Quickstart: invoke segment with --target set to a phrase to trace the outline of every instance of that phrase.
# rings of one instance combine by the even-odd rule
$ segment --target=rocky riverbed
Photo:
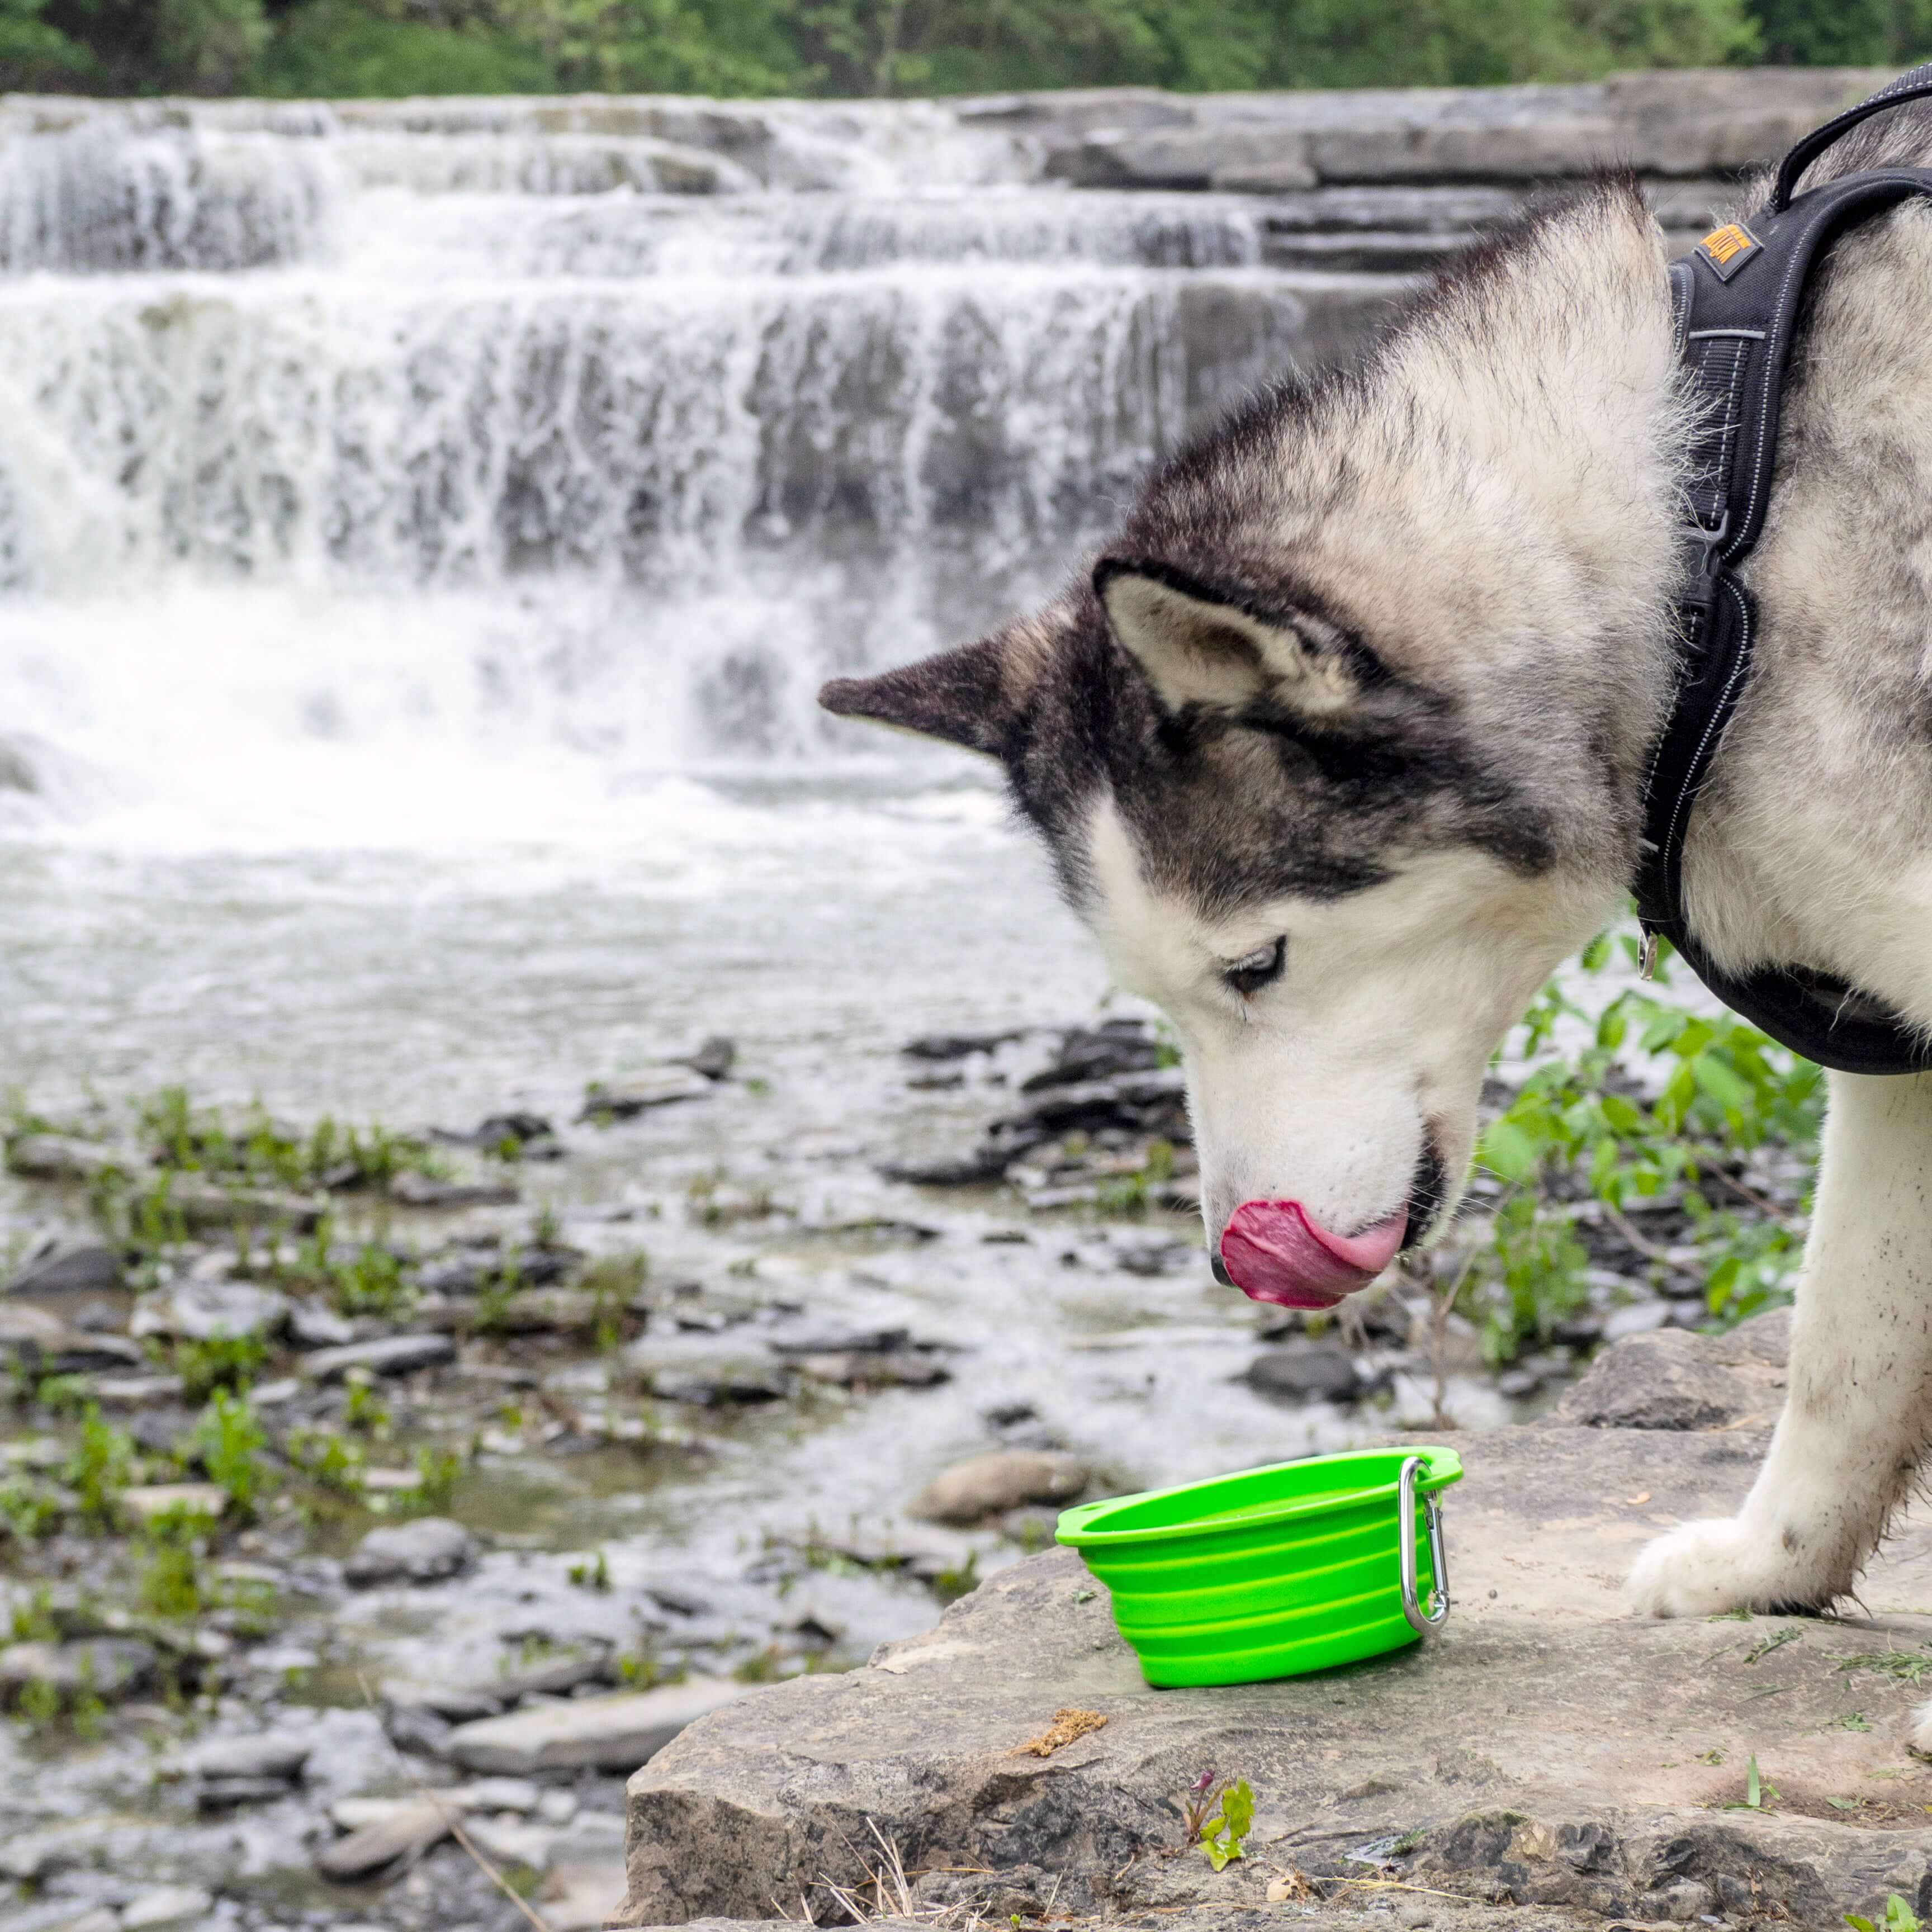
[[[1624,1615],[1618,1592],[1630,1554],[1662,1526],[1735,1509],[1752,1478],[1784,1394],[1789,1318],[1779,1312],[1718,1338],[1664,1330],[1616,1342],[1539,1424],[1461,1440],[1468,1480],[1444,1494],[1454,1610],[1442,1632],[1398,1654],[1299,1679],[1210,1690],[1150,1690],[1112,1624],[1106,1592],[1070,1550],[1039,1555],[1002,1573],[923,1634],[880,1648],[862,1671],[776,1688],[698,1722],[630,1782],[632,1895],[618,1924],[772,1918],[774,1905],[843,1898],[926,1917],[1235,1927],[1280,1919],[1453,1928],[1484,1922],[1477,1905],[1516,1907],[1513,1922],[1836,1926],[1847,1910],[1881,1918],[1891,1896],[1923,1912],[1932,1896],[1932,1776],[1906,1742],[1932,1646],[1932,1526],[1921,1509],[1900,1523],[1846,1615],[1642,1622]],[[1240,1780],[1253,1796],[1240,1858],[1217,1865],[1187,1834],[1186,1798]]]
[[[23,1102],[7,1142],[14,1255],[0,1307],[10,1396],[0,1435],[0,1501],[13,1641],[0,1652],[8,1928],[504,1926],[528,1921],[487,1873],[530,1900],[552,1932],[599,1923],[621,1898],[622,1779],[692,1720],[770,1681],[844,1672],[1049,1540],[1054,1514],[1070,1500],[1438,1421],[1490,1428],[1542,1413],[1602,1339],[1695,1320],[1666,1268],[1614,1245],[1562,1340],[1497,1374],[1466,1322],[1436,1320],[1429,1277],[1397,1277],[1347,1324],[1311,1333],[1207,1281],[1178,1072],[1152,1022],[1120,1013],[1066,1024],[922,1035],[903,1042],[872,1133],[721,1161],[716,1130],[768,1101],[756,1064],[724,1036],[583,1086],[574,1104],[388,1132],[163,1096],[39,1115]]]

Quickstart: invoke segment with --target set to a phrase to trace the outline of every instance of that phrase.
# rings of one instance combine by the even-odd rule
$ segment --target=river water
[[[1046,1027],[1124,1010],[987,772],[960,754],[874,740],[814,712],[820,679],[958,640],[1040,594],[1102,531],[1139,470],[1306,345],[1308,294],[1346,280],[1268,267],[1254,203],[1228,196],[1079,193],[1046,182],[1028,137],[926,104],[764,110],[757,134],[598,132],[537,107],[485,101],[339,115],[317,107],[8,111],[0,202],[0,1084],[53,1112],[185,1082],[199,1098],[460,1127],[512,1105],[571,1121],[585,1088],[721,1033],[738,1042],[738,1074],[711,1099],[609,1131],[566,1126],[568,1159],[524,1176],[521,1220],[548,1204],[586,1241],[634,1227],[659,1274],[800,1306],[826,1324],[900,1323],[954,1350],[950,1384],[782,1409],[735,1425],[734,1453],[676,1480],[535,1457],[467,1477],[459,1502],[499,1539],[476,1587],[406,1617],[352,1606],[332,1658],[374,1670],[487,1665],[518,1620],[622,1637],[639,1582],[672,1580],[755,1626],[777,1601],[758,1569],[765,1539],[809,1525],[887,1525],[933,1471],[991,1445],[987,1413],[1026,1406],[1112,1485],[1136,1486],[1274,1459],[1427,1412],[1416,1389],[1362,1414],[1270,1404],[1235,1379],[1255,1350],[1250,1310],[1180,1247],[1160,1266],[1132,1251],[1199,1240],[1185,1219],[1038,1215],[992,1190],[925,1196],[878,1178],[880,1161],[963,1148],[1047,1047],[1036,1032],[946,1090],[910,1086],[902,1041],[934,1031]],[[806,1590],[849,1659],[935,1614],[918,1586],[828,1572]],[[0,1259],[70,1222],[39,1192],[0,1182]],[[718,1227],[691,1212],[692,1181],[770,1192],[781,1214]],[[181,1876],[208,1882],[275,1852],[186,1834]],[[563,1587],[569,1553],[598,1545],[620,1588],[608,1600]],[[916,1219],[937,1238],[898,1244],[827,1233],[868,1214]],[[40,1763],[44,1804],[73,1814],[100,1791]],[[338,1795],[373,1774],[366,1737],[316,1773]],[[1494,1396],[1466,1388],[1465,1420],[1502,1420]]]

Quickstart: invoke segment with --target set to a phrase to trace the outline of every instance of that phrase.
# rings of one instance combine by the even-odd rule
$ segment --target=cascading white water
[[[479,809],[509,757],[592,786],[718,759],[817,757],[847,746],[811,709],[822,675],[964,638],[1042,591],[1106,524],[1138,472],[1216,408],[1292,361],[1305,343],[1297,278],[1266,267],[1256,204],[1225,196],[1080,193],[1042,182],[1036,145],[930,104],[730,110],[683,102],[440,102],[348,106],[15,105],[0,116],[0,808],[12,820],[83,812],[83,801],[195,800],[200,833],[214,836],[225,790],[258,832],[315,776],[430,757]],[[288,814],[289,836],[314,835],[314,800]]]

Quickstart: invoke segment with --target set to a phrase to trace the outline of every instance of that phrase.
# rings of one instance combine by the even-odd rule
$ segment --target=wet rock
[[[881,1163],[878,1171],[884,1178],[912,1185],[948,1187],[981,1185],[998,1180],[1003,1174],[1010,1156],[997,1149],[986,1148],[964,1156],[938,1158],[932,1160]]]
[[[909,1507],[911,1515],[933,1521],[964,1526],[996,1517],[1025,1504],[1070,1502],[1088,1485],[1089,1472],[1083,1464],[1070,1455],[1031,1450],[1003,1450],[971,1457],[945,1470],[922,1490]]]
[[[0,1648],[0,1700],[10,1700],[32,1684],[46,1684],[67,1696],[86,1693],[108,1702],[131,1696],[151,1681],[158,1658],[154,1646],[133,1638],[98,1636],[61,1643],[34,1642],[15,1643]]]
[[[1156,1069],[1160,1064],[1160,1045],[1151,1026],[1143,1022],[1130,1019],[1106,1022],[1096,1029],[1074,1028],[1064,1035],[1050,1065],[1022,1083],[1022,1092],[1033,1093],[1056,1086],[1090,1082]]]
[[[235,1810],[249,1804],[274,1802],[287,1796],[290,1787],[285,1781],[268,1778],[219,1778],[202,1780],[194,1792],[196,1809],[203,1814],[216,1814]]]
[[[320,1301],[309,1300],[292,1304],[287,1321],[288,1336],[296,1346],[306,1349],[345,1346],[356,1340],[355,1326],[349,1319]]]
[[[906,1057],[940,1063],[962,1058],[979,1053],[991,1053],[1001,1046],[1024,1038],[1024,1029],[983,1033],[938,1034],[920,1036],[906,1043],[900,1050]]]
[[[27,1266],[6,1284],[5,1292],[34,1294],[70,1294],[118,1292],[126,1284],[120,1256],[105,1246],[91,1244],[59,1250]]]
[[[340,1379],[353,1369],[362,1369],[380,1376],[400,1376],[447,1365],[455,1360],[455,1345],[448,1336],[440,1333],[396,1336],[317,1350],[304,1358],[300,1365],[303,1375],[314,1381],[329,1382]]]
[[[196,1482],[182,1482],[163,1484],[130,1486],[118,1492],[118,1503],[127,1515],[141,1522],[150,1522],[160,1516],[176,1512],[218,1518],[226,1513],[230,1500],[227,1492],[217,1484]]]
[[[1257,1837],[1314,1878],[1393,1877],[1451,1926],[1461,1893],[1507,1905],[1496,1930],[1585,1912],[1629,1922],[1646,1895],[1701,1885],[1727,1916],[1826,1929],[1846,1909],[1865,1912],[1932,1863],[1932,1833],[1913,1789],[1886,1829],[1789,1811],[1730,1812],[1750,1754],[1783,1792],[1894,1794],[1912,1691],[1892,1686],[1862,1734],[1835,1722],[1849,1702],[1838,1654],[1920,1640],[1924,1618],[1895,1612],[1851,1641],[1810,1619],[1762,1618],[1752,1628],[1632,1619],[1620,1598],[1626,1556],[1666,1521],[1732,1514],[1755,1476],[1766,1432],[1686,1434],[1541,1426],[1499,1430],[1465,1442],[1468,1476],[1444,1500],[1458,1607],[1438,1637],[1340,1672],[1202,1690],[1150,1689],[1113,1628],[1106,1597],[1071,1551],[1044,1554],[1001,1571],[923,1634],[886,1645],[859,1671],[773,1684],[698,1722],[630,1783],[630,1896],[616,1922],[642,1926],[755,1912],[789,1883],[861,1877],[838,1834],[856,1816],[938,1868],[976,1868],[970,1897],[988,1906],[1004,1891],[1120,1923],[1214,1898],[1230,1909],[1222,1932],[1256,1923],[1269,1874],[1264,1860],[1221,1880],[1178,1857],[1171,1797],[1194,1766],[1239,1768],[1259,1798]],[[1932,1518],[1915,1509],[1877,1560],[1863,1594],[1873,1604],[1922,1604],[1932,1583]],[[1106,1716],[1107,1728],[1039,1765],[1010,1755],[1068,1704]],[[1795,1640],[1748,1661],[1765,1636]]]
[[[852,1388],[890,1387],[931,1388],[951,1380],[951,1371],[929,1356],[906,1350],[887,1353],[866,1351],[850,1352],[810,1354],[798,1359],[797,1367],[810,1380]]]
[[[121,1909],[119,1923],[123,1932],[160,1932],[163,1928],[201,1926],[206,1923],[214,1904],[211,1893],[198,1887],[167,1886],[142,1892]]]
[[[658,1107],[704,1097],[712,1091],[713,1081],[689,1066],[676,1065],[662,1067],[625,1081],[608,1084],[593,1083],[587,1090],[580,1121],[622,1120]]]
[[[204,1342],[220,1336],[241,1339],[269,1336],[282,1328],[290,1317],[290,1298],[280,1292],[242,1281],[188,1282],[142,1299],[129,1324],[129,1333],[138,1339],[158,1335]]]
[[[1284,127],[1226,125],[1159,129],[1136,134],[1098,134],[1076,148],[1050,157],[1046,173],[1081,188],[1185,190],[1270,194],[1314,187],[1318,176],[1310,160],[1308,135],[1301,129]]]
[[[904,1327],[862,1330],[822,1330],[776,1334],[769,1338],[768,1345],[776,1353],[788,1357],[854,1353],[897,1353],[907,1349],[910,1343],[910,1330]]]
[[[466,1684],[448,1684],[406,1678],[385,1678],[379,1687],[382,1698],[392,1711],[427,1711],[446,1722],[463,1722],[500,1714],[507,1696],[494,1688]]]
[[[735,1041],[727,1036],[710,1036],[692,1054],[672,1060],[668,1064],[684,1066],[715,1083],[727,1078],[737,1058]]]
[[[558,1288],[520,1289],[502,1298],[490,1310],[490,1327],[496,1332],[517,1334],[547,1332],[587,1333],[606,1318],[628,1312],[635,1312],[640,1304],[633,1304],[628,1309],[614,1304],[585,1291]]]
[[[476,1560],[476,1545],[469,1531],[451,1520],[431,1516],[370,1531],[344,1566],[344,1579],[354,1586],[364,1588],[392,1582],[429,1582],[446,1578],[467,1568]]]
[[[313,1862],[324,1877],[349,1880],[376,1872],[406,1856],[424,1851],[447,1835],[452,1812],[449,1808],[424,1800],[399,1801],[380,1816],[318,1850]]]
[[[556,1146],[554,1127],[546,1118],[525,1112],[511,1111],[489,1115],[468,1132],[440,1128],[434,1130],[435,1138],[450,1144],[470,1146],[494,1153],[506,1153],[514,1158],[529,1158],[532,1148],[562,1151]]]
[[[466,1182],[436,1178],[411,1170],[394,1175],[388,1186],[388,1198],[400,1205],[424,1209],[447,1210],[512,1204],[519,1198],[519,1191],[513,1184],[501,1180]]]
[[[570,1692],[584,1684],[611,1681],[616,1676],[612,1651],[607,1644],[592,1644],[584,1648],[505,1670],[476,1688],[494,1691],[506,1704],[533,1694],[555,1695]]]
[[[16,1360],[32,1375],[80,1374],[145,1367],[147,1361],[138,1343],[126,1336],[92,1333],[70,1328],[51,1312],[26,1300],[0,1300],[0,1357]]]
[[[1267,1350],[1254,1359],[1241,1378],[1258,1392],[1278,1399],[1299,1402],[1322,1401],[1344,1404],[1355,1402],[1371,1390],[1382,1378],[1365,1373],[1355,1352],[1338,1342],[1311,1340]]]
[[[590,1768],[628,1772],[645,1762],[694,1719],[745,1694],[748,1687],[730,1680],[700,1678],[643,1692],[572,1699],[462,1726],[451,1733],[446,1750],[451,1760],[470,1770],[525,1775],[545,1771]]]
[[[185,1388],[181,1376],[164,1373],[145,1375],[111,1375],[95,1376],[89,1384],[88,1394],[104,1411],[126,1411],[181,1402]]]
[[[1734,1428],[1748,1420],[1768,1426],[1774,1420],[1784,1400],[1790,1330],[1789,1310],[1778,1310],[1754,1318],[1725,1335],[1712,1336],[1672,1327],[1628,1336],[1607,1347],[1562,1398],[1554,1420],[1570,1425],[1673,1431]]]
[[[132,1176],[143,1172],[148,1165],[146,1156],[136,1150],[70,1137],[46,1134],[30,1134],[15,1137],[7,1144],[7,1164],[13,1172],[25,1178],[46,1180],[92,1182],[110,1172]]]
[[[650,1394],[659,1400],[704,1407],[764,1402],[785,1399],[791,1390],[784,1372],[763,1364],[754,1364],[662,1368],[650,1375]]]
[[[165,1774],[177,1777],[294,1781],[300,1778],[313,1749],[313,1740],[308,1733],[272,1731],[241,1736],[217,1737],[202,1740],[174,1754],[164,1765]]]
[[[282,1227],[300,1234],[312,1232],[328,1208],[326,1201],[278,1191],[226,1186],[214,1182],[187,1179],[176,1174],[169,1187],[169,1201],[191,1230],[226,1231],[244,1223],[258,1227]]]

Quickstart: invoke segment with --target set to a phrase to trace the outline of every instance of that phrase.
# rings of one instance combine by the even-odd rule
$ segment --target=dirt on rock
[[[874,1882],[890,1845],[922,1906],[1187,1924],[1269,1906],[1344,1916],[1364,1903],[1414,1900],[1460,1924],[1471,1900],[1610,1919],[1838,1924],[1846,1910],[1881,1914],[1888,1894],[1932,1894],[1932,1770],[1907,1751],[1906,1720],[1919,1665],[1932,1666],[1932,1520],[1910,1516],[1865,1580],[1865,1616],[1638,1622],[1622,1608],[1622,1578],[1636,1549],[1671,1524],[1736,1508],[1766,1442],[1761,1426],[1688,1427],[1677,1419],[1701,1372],[1720,1384],[1710,1407],[1730,1414],[1732,1380],[1780,1369],[1782,1317],[1720,1342],[1671,1343],[1672,1419],[1649,1429],[1556,1424],[1466,1442],[1467,1480],[1445,1498],[1456,1610],[1442,1635],[1378,1660],[1300,1678],[1212,1690],[1151,1690],[1113,1626],[1107,1594],[1070,1550],[1034,1557],[953,1606],[931,1632],[881,1646],[862,1670],[790,1682],[746,1696],[694,1724],[630,1782],[628,1926],[752,1917]],[[1220,1874],[1184,1842],[1177,1800],[1203,1773],[1249,1780],[1257,1807],[1244,1857]],[[1591,1372],[1597,1406],[1656,1382],[1658,1336],[1616,1344]],[[1044,1760],[1012,1753],[1070,1706],[1108,1720]]]

